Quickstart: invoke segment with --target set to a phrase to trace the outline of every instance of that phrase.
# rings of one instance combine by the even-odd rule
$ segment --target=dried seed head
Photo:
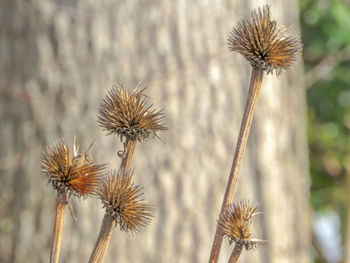
[[[74,144],[72,154],[69,148],[64,142],[63,139],[55,143],[44,152],[41,161],[41,165],[43,173],[48,176],[49,180],[54,188],[61,193],[68,193],[80,197],[87,197],[95,194],[99,185],[105,165],[96,165],[90,160],[89,156],[90,146],[88,150],[80,154],[78,152],[78,147]]]
[[[117,175],[115,171],[109,173],[100,186],[98,194],[106,211],[113,219],[116,225],[119,224],[121,230],[136,233],[140,231],[141,227],[147,226],[150,222],[153,210],[153,206],[146,204],[141,197],[143,195],[141,187],[135,186],[132,182],[132,173],[123,169],[119,171]]]
[[[146,97],[143,93],[145,88],[138,91],[136,89],[132,92],[127,91],[121,84],[116,84],[108,93],[101,104],[99,109],[98,120],[100,126],[106,130],[108,135],[111,134],[116,134],[120,136],[120,138],[125,137],[128,139],[133,140],[143,141],[155,136],[158,136],[158,132],[167,129],[162,123],[164,115],[162,111],[157,111],[152,108],[153,104],[147,104]]]
[[[255,248],[259,244],[266,242],[262,240],[252,239],[251,227],[252,221],[256,211],[257,207],[248,201],[242,200],[241,201],[230,206],[226,210],[222,217],[219,218],[218,222],[218,226],[229,239],[230,243],[234,242],[241,244],[245,246],[247,250]]]
[[[234,27],[228,39],[228,46],[231,51],[237,51],[247,59],[253,67],[266,71],[268,73],[273,73],[274,70],[277,75],[281,73],[282,69],[287,70],[296,60],[301,55],[302,45],[300,38],[297,36],[285,36],[285,29],[277,27],[276,21],[270,19],[270,5],[264,5],[262,11],[259,7],[258,11],[253,11],[250,18],[241,20],[236,27]]]

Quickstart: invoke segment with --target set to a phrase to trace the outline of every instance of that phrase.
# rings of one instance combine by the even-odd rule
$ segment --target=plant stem
[[[129,170],[131,166],[131,163],[133,155],[135,151],[136,143],[138,141],[128,140],[127,143],[125,156],[122,160],[120,167],[120,168],[124,168],[125,170]]]
[[[263,76],[263,71],[254,67],[252,70],[250,85],[249,89],[244,113],[242,121],[233,161],[228,181],[226,187],[225,193],[220,214],[220,218],[224,213],[226,208],[233,200],[234,193],[237,183],[239,173],[243,157],[244,151],[246,147],[247,141],[249,134],[254,112],[254,110],[259,94],[261,87]],[[221,230],[217,227],[213,243],[210,257],[209,262],[212,263],[216,263],[218,260],[221,248],[223,238],[223,234]]]
[[[53,241],[51,253],[50,258],[50,263],[57,263],[59,259],[60,250],[62,235],[63,220],[64,218],[65,210],[67,203],[67,197],[66,193],[59,193],[58,191],[56,201],[56,210],[54,226],[53,237]]]
[[[243,249],[243,245],[239,243],[236,243],[236,244],[229,260],[229,263],[236,263],[238,260],[239,256],[240,256]]]
[[[93,251],[90,258],[89,263],[98,263],[103,262],[106,254],[113,228],[113,220],[112,218],[109,214],[105,214],[101,227],[100,232]]]

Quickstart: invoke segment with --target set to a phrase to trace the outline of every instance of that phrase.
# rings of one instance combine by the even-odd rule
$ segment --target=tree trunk
[[[145,198],[158,208],[151,225],[137,235],[113,233],[105,262],[206,262],[209,257],[217,220],[232,159],[249,83],[250,65],[238,54],[228,52],[226,42],[229,32],[241,17],[249,15],[251,10],[261,6],[249,1],[189,1],[179,0],[157,1],[38,1],[3,0],[0,4],[1,21],[0,40],[1,131],[0,142],[1,201],[0,212],[0,262],[47,262],[50,254],[51,236],[56,195],[40,171],[40,154],[46,145],[61,137],[71,144],[75,135],[83,148],[87,148],[92,140],[96,139],[92,153],[96,162],[111,162],[110,168],[117,167],[121,161],[116,152],[122,148],[122,144],[111,136],[106,137],[96,121],[97,109],[105,93],[117,80],[133,89],[140,80],[142,86],[148,86],[147,93],[158,108],[164,108],[169,131],[163,133],[164,144],[157,140],[140,144],[136,148],[133,162],[136,182],[144,186]],[[258,101],[235,199],[247,198],[260,203],[260,211],[264,212],[255,223],[256,237],[269,240],[268,245],[252,252],[243,251],[240,262],[310,262],[310,234],[308,198],[309,185],[305,119],[305,94],[302,80],[302,71],[300,64],[289,73],[285,73],[279,78],[272,76],[264,77],[261,95]],[[72,197],[71,201],[78,221],[74,223],[68,211],[64,222],[60,262],[87,262],[98,234],[104,213],[98,200],[78,201]],[[295,24],[298,19],[298,3],[272,0],[272,13],[279,23]],[[227,262],[233,248],[225,239],[219,262]]]

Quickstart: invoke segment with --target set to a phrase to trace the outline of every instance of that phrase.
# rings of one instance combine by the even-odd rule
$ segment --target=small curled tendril
[[[126,150],[128,142],[127,139],[123,144],[123,150],[119,150],[117,153],[120,158],[124,158],[126,157],[127,149]]]
[[[124,150],[119,150],[117,153],[120,158],[125,158],[126,156],[126,151]]]

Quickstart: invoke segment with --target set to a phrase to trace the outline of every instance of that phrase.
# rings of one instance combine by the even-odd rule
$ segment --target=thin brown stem
[[[138,141],[128,140],[127,139],[127,143],[125,151],[125,157],[122,158],[121,166],[119,167],[126,169],[126,170],[130,169],[131,165],[132,158],[135,151],[136,143]]]
[[[233,251],[229,260],[229,263],[236,263],[238,260],[239,256],[240,256],[243,249],[243,244],[237,243],[236,244],[233,250]]]
[[[92,253],[90,258],[89,263],[99,263],[103,262],[107,251],[111,235],[112,235],[113,225],[113,221],[112,217],[108,214],[105,214],[101,227],[99,235]]]
[[[62,230],[65,211],[65,210],[67,203],[67,194],[65,193],[60,193],[58,192],[56,200],[56,210],[54,226],[53,237],[53,243],[50,258],[50,263],[57,263],[59,259],[60,250],[62,235]]]
[[[263,71],[257,68],[253,68],[251,78],[245,109],[242,121],[233,161],[230,173],[225,192],[224,198],[221,209],[220,217],[224,214],[226,207],[231,203],[232,203],[240,169],[249,134],[254,112],[254,110],[259,94],[261,87],[263,76]],[[221,230],[217,227],[213,243],[210,257],[209,262],[212,263],[216,263],[218,260],[221,248],[223,238],[223,234]]]

